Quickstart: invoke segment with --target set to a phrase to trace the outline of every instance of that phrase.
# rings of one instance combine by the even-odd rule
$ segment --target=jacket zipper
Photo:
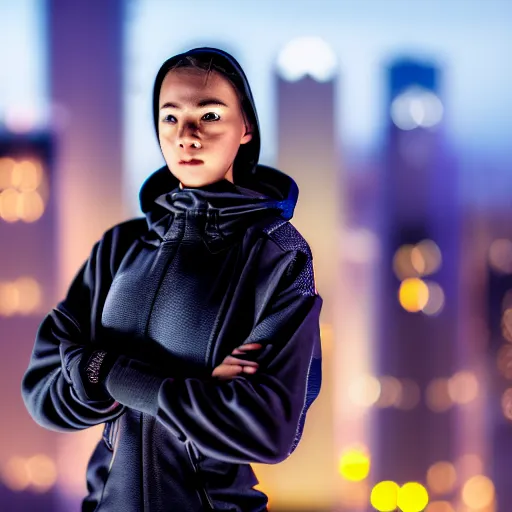
[[[197,488],[202,506],[209,510],[215,510],[212,500],[208,494],[202,479],[198,462],[194,454],[190,441],[186,441],[185,445],[187,453],[196,477],[196,482]]]

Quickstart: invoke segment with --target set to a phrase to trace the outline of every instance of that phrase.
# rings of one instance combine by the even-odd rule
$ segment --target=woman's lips
[[[179,164],[182,165],[198,165],[203,164],[203,160],[193,159],[191,160],[185,161],[183,160],[179,161]]]

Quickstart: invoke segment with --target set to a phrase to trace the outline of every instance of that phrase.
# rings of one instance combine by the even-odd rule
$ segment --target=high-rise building
[[[36,332],[43,317],[55,301],[56,262],[55,225],[55,201],[53,183],[52,140],[47,134],[15,134],[4,133],[0,138],[0,383],[3,401],[3,420],[0,424],[0,479],[4,485],[0,490],[0,502],[22,505],[11,492],[27,491],[27,496],[19,498],[28,504],[30,500],[30,492],[48,493],[56,484],[56,442],[51,433],[38,427],[29,416],[21,399],[21,380],[29,360]],[[56,508],[53,494],[43,494],[38,496],[41,510],[52,510]]]
[[[451,465],[454,458],[454,405],[458,399],[457,390],[472,376],[457,373],[458,272],[459,252],[456,168],[449,160],[443,129],[443,106],[440,96],[441,72],[436,66],[416,61],[400,60],[389,68],[389,100],[387,105],[389,120],[383,176],[383,201],[381,215],[382,260],[380,273],[378,354],[376,367],[381,384],[380,410],[375,416],[374,435],[375,446],[372,478],[374,482],[390,480],[401,486],[408,482],[419,482],[432,492],[435,487],[435,475]],[[438,487],[440,499],[451,499],[455,484]]]

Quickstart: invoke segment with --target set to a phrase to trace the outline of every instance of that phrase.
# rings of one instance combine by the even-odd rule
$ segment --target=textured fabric
[[[22,383],[22,395],[29,413],[43,427],[59,431],[75,431],[105,422],[104,433],[89,461],[87,472],[88,495],[83,502],[82,512],[198,512],[206,510],[254,512],[267,511],[267,496],[253,487],[258,483],[250,463],[278,463],[290,456],[300,440],[307,410],[321,389],[321,359],[319,321],[322,299],[315,291],[311,252],[307,244],[290,222],[299,193],[292,178],[268,166],[247,166],[248,174],[234,184],[224,180],[203,187],[179,189],[177,181],[166,166],[150,175],[139,192],[143,217],[120,223],[105,232],[73,280],[67,294],[44,319],[37,332],[33,352]],[[85,354],[98,349],[105,350],[112,364],[103,384],[108,392],[106,400],[94,401],[83,389],[75,366]],[[223,381],[211,377],[212,372],[239,344],[258,342],[264,347],[253,358],[260,364],[257,373]]]

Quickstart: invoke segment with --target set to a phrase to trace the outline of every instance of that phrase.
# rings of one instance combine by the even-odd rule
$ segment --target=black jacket
[[[250,463],[278,463],[290,456],[300,439],[307,410],[320,391],[321,375],[319,317],[322,301],[315,288],[310,247],[290,222],[297,197],[297,188],[292,179],[276,170],[259,165],[252,169],[249,188],[224,180],[204,187],[183,189],[165,166],[147,179],[139,195],[144,216],[111,227],[96,244],[71,285],[66,297],[46,316],[38,331],[32,356],[21,387],[27,410],[40,425],[56,431],[74,431],[105,422],[104,434],[90,460],[87,473],[88,491],[81,510],[101,512],[191,512],[205,510],[266,511],[267,496],[253,488],[257,481]],[[75,374],[83,355],[98,347],[116,356],[105,382],[108,396],[91,398],[82,392]],[[257,356],[259,371],[224,382],[211,377],[211,373],[236,346],[255,341],[264,346]]]

